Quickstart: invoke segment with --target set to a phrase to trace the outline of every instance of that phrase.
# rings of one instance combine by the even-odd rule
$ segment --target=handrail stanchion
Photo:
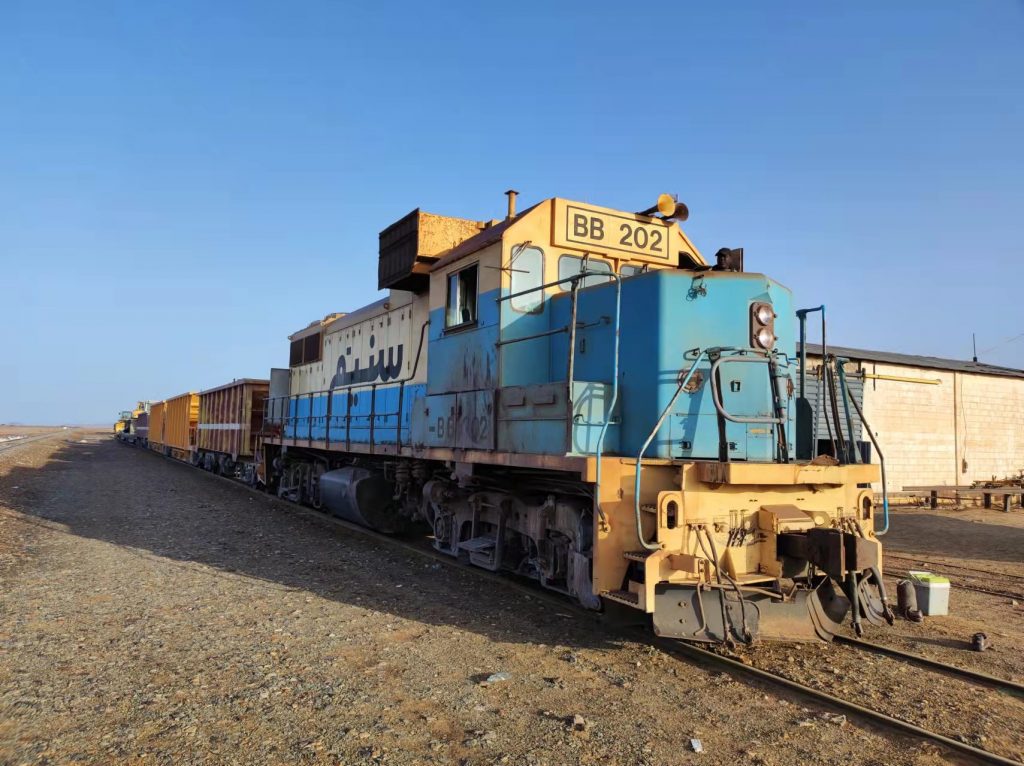
[[[638,453],[635,464],[634,495],[634,508],[637,537],[640,544],[643,548],[652,551],[661,549],[660,543],[651,543],[644,539],[642,524],[640,502],[640,495],[642,460],[644,453],[657,434],[681,393],[696,371],[699,363],[708,353],[710,349],[703,349],[698,355],[684,377],[680,381],[676,390]]]
[[[621,312],[621,277],[617,274],[587,269],[581,269],[577,274],[514,293],[499,296],[496,300],[499,304],[519,296],[561,285],[567,282],[575,283],[588,276],[595,276],[615,281],[616,286],[614,328],[612,393],[606,416],[599,435],[596,453],[596,464],[595,479],[596,489],[594,505],[603,525],[607,525],[607,520],[600,506],[600,489],[602,478],[602,458],[605,438],[618,397],[619,385],[620,320]],[[570,326],[536,335],[505,340],[499,339],[500,345],[537,338],[566,331],[573,335],[575,330],[575,321],[571,321]],[[569,350],[573,353],[574,344]]]
[[[861,420],[864,429],[867,433],[878,455],[880,467],[882,489],[883,505],[883,526],[881,530],[875,530],[876,536],[881,536],[886,534],[889,528],[889,507],[887,491],[887,485],[884,455],[872,430],[864,417],[863,412],[855,397],[850,396],[850,399]]]
[[[621,297],[621,277],[616,274],[608,274],[616,283],[616,294],[614,326],[613,368],[612,391],[611,399],[599,435],[596,453],[595,492],[594,505],[603,526],[607,528],[607,519],[600,505],[600,499],[602,475],[602,460],[605,437],[612,418],[618,397],[619,379],[620,323]]]
[[[848,386],[844,365],[848,360],[838,357],[834,357],[836,367],[837,377],[840,389],[839,393],[842,398],[842,401],[849,439],[847,450],[848,453],[847,458],[848,462],[854,464],[858,462],[858,456],[854,438],[853,425],[853,421],[850,413],[849,400],[853,398]]]

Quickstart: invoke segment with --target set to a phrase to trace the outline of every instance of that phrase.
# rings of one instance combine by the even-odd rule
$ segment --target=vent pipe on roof
[[[516,199],[519,192],[511,189],[509,189],[504,193],[508,199],[507,213],[506,220],[512,220],[516,214]]]

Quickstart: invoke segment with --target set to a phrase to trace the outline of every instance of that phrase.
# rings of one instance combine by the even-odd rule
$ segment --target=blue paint
[[[470,327],[448,330],[444,327],[445,313],[444,307],[433,308],[430,312],[427,361],[429,394],[435,394],[496,388],[498,381],[497,345],[499,334],[499,311],[497,301],[499,291],[495,290],[478,295],[478,322]]]
[[[626,279],[622,282],[621,360],[622,431],[619,454],[636,455],[673,394],[681,376],[690,368],[693,351],[716,347],[748,347],[750,343],[750,304],[760,301],[773,303],[778,348],[791,348],[795,345],[790,291],[763,275],[726,272],[691,272],[661,270]],[[711,363],[704,361],[699,369],[705,382],[693,394],[683,393],[648,450],[649,457],[687,459],[717,459],[719,439],[716,414],[707,381]],[[601,321],[614,316],[614,285],[600,285],[579,291],[578,322],[595,325],[578,331],[575,378],[610,383],[612,368],[613,323]],[[735,365],[723,367],[723,405],[737,415],[772,415],[772,403],[766,365]],[[766,461],[774,459],[773,436],[765,426],[727,423],[725,440],[735,446],[728,450],[731,459]],[[552,299],[552,324],[568,322],[570,304],[567,294]],[[566,359],[568,339],[558,334],[551,341],[551,360]],[[792,433],[792,408],[787,395],[789,387],[784,379],[780,387],[787,412],[787,437]],[[783,367],[786,380],[792,379],[793,367]]]
[[[431,310],[427,351],[427,384],[386,384],[335,390],[328,429],[327,394],[292,399],[285,431],[287,438],[323,440],[329,435],[331,443],[380,444],[491,449],[515,453],[596,455],[602,430],[607,430],[605,453],[635,457],[700,350],[750,347],[750,306],[759,301],[773,305],[778,349],[796,346],[790,291],[762,274],[660,270],[625,279],[621,283],[619,399],[613,420],[607,420],[614,380],[616,293],[614,282],[579,290],[572,416],[566,390],[569,334],[560,332],[515,343],[498,343],[569,327],[571,304],[569,292],[553,295],[538,314],[514,313],[493,290],[478,297],[478,322],[471,327],[445,331],[443,308]],[[703,358],[693,375],[700,385],[679,395],[647,450],[647,458],[719,459],[719,429],[709,383],[710,362]],[[723,406],[737,416],[762,417],[774,415],[767,364],[725,364],[721,367]],[[776,436],[771,425],[726,422],[727,455],[734,460],[771,461],[776,458]],[[788,440],[792,443],[794,407],[790,397],[796,366],[784,355],[779,355],[779,384]],[[504,407],[512,396],[523,397],[522,409]]]
[[[551,330],[550,301],[546,300],[539,305],[537,313],[525,313],[513,309],[509,300],[499,303],[501,316],[500,335],[502,342],[500,350],[500,387],[547,383],[558,378],[552,378],[552,365],[549,352],[550,337],[531,338],[524,340],[517,340]],[[560,369],[565,370],[566,362],[563,358]],[[508,290],[503,290],[504,295],[509,295]]]
[[[426,385],[400,383],[392,385],[337,390],[330,394],[301,395],[290,399],[284,433],[286,438],[303,440],[328,441],[333,444],[397,444],[409,444],[412,437],[413,412],[417,402],[426,396]],[[328,417],[328,396],[332,397]]]

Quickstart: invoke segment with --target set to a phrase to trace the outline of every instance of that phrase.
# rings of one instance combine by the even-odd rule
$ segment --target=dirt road
[[[629,640],[612,640],[603,628],[552,611],[550,605],[411,554],[401,553],[152,453],[117,444],[106,434],[28,445],[0,460],[0,763],[279,764],[844,764],[931,764],[948,762],[930,746],[835,720],[819,708],[683,662]],[[827,664],[829,655],[819,646],[811,656]],[[492,673],[507,673],[508,680],[485,683]],[[693,739],[700,739],[704,753],[693,753]]]

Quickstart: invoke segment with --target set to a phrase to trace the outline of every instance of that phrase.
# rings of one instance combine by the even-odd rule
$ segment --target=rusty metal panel
[[[495,409],[494,404],[495,394],[493,390],[465,392],[456,394],[457,423],[456,428],[456,447],[462,449],[494,449],[495,441]]]
[[[242,379],[202,392],[199,396],[198,436],[197,445],[200,449],[228,454],[236,459],[240,456],[249,456],[253,455],[255,436],[262,430],[264,404],[269,391],[269,381],[257,379]]]
[[[426,289],[429,283],[428,269],[443,254],[483,230],[482,222],[431,214],[416,209],[379,233],[378,289],[390,288],[418,292]]]

